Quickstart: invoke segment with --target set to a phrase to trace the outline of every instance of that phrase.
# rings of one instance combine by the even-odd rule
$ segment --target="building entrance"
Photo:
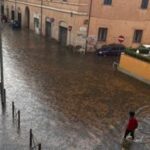
[[[65,27],[60,26],[59,29],[59,41],[62,46],[66,46],[67,44],[67,39],[68,29]]]
[[[51,22],[47,21],[46,20],[46,24],[45,33],[47,38],[50,39],[51,39]]]

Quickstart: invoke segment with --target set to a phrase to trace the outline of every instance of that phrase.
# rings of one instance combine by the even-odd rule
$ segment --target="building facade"
[[[90,27],[89,36],[94,37],[96,40],[96,46],[99,47],[104,44],[117,43],[119,43],[118,38],[120,36],[124,37],[124,39],[123,44],[127,46],[128,47],[136,47],[140,45],[141,44],[150,44],[150,4],[149,0],[92,0],[92,5],[91,16]]]
[[[44,35],[48,38],[50,38],[58,40],[62,45],[68,45],[79,46],[77,45],[85,46],[86,37],[87,33],[87,27],[88,9],[88,5],[87,0],[5,0],[5,13],[10,20],[17,20],[21,23],[22,27],[25,27],[30,29],[34,31],[35,33]]]
[[[57,40],[63,45],[67,45],[80,46],[85,49],[87,45],[87,51],[94,51],[95,47],[99,48],[104,44],[119,43],[118,38],[120,36],[124,38],[123,44],[129,47],[136,47],[143,43],[144,44],[150,44],[150,40],[149,36],[150,32],[150,5],[149,0],[5,0],[5,13],[11,21],[15,19],[20,21],[23,27],[29,28],[35,32],[35,33],[44,35],[48,38]]]

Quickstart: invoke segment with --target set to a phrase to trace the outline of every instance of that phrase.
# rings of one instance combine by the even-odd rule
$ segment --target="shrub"
[[[130,56],[134,57],[143,61],[148,62],[150,63],[150,57],[146,57],[141,55],[142,54],[137,54],[136,51],[136,49],[131,49],[127,48],[125,52],[125,54],[129,55]],[[150,52],[148,51],[149,52],[145,54],[147,54]],[[141,53],[144,54],[146,53]],[[146,50],[146,52],[147,52],[147,51]]]

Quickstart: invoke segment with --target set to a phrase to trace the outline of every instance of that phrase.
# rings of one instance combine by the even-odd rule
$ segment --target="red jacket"
[[[136,119],[137,118],[132,117],[134,118],[130,118],[127,126],[127,130],[133,131],[138,127],[138,123]]]

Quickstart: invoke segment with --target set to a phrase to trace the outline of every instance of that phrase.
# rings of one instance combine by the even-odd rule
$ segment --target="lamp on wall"
[[[53,22],[56,20],[53,18],[50,19],[52,23]]]
[[[68,26],[68,30],[71,31],[72,31],[72,26]]]

